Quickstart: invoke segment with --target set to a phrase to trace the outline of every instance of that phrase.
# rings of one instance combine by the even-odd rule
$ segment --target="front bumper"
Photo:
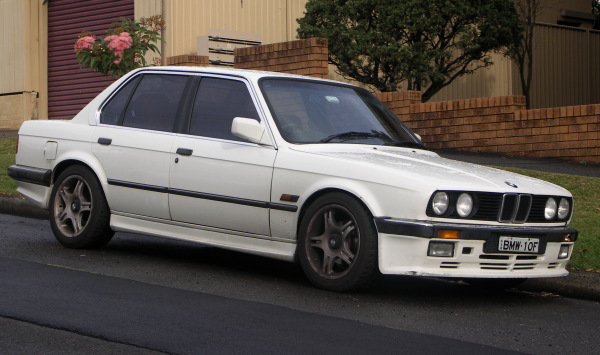
[[[572,254],[573,243],[577,238],[577,230],[566,227],[521,227],[466,225],[431,222],[402,221],[385,218],[376,218],[375,222],[379,232],[379,269],[384,274],[392,274],[422,276],[469,278],[531,278],[567,276],[568,272],[565,268]],[[498,251],[499,236],[532,237],[540,239],[540,247],[538,253],[507,253]],[[453,243],[453,255],[444,257],[428,256],[430,242]],[[441,239],[437,237],[439,230],[455,230],[460,232],[460,239]],[[567,258],[558,258],[561,246],[569,247]],[[565,235],[569,235],[570,241],[565,242]]]

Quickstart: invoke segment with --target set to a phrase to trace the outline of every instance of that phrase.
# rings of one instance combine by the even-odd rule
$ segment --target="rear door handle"
[[[97,143],[98,143],[102,145],[110,145],[112,143],[112,139],[111,138],[107,138],[99,137]]]
[[[193,151],[192,149],[182,148],[178,148],[176,151],[177,154],[185,156],[189,156],[192,155]]]

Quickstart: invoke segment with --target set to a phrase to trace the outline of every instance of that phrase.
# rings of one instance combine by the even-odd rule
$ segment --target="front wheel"
[[[94,174],[88,169],[82,166],[76,165],[67,168],[60,174],[55,183],[51,194],[50,207],[50,221],[53,232],[58,241],[67,248],[95,248],[103,246],[110,241],[114,233],[109,227],[110,212],[100,184]]]
[[[377,240],[377,232],[371,214],[362,204],[352,197],[342,193],[330,193],[322,196],[309,206],[300,224],[298,246],[300,263],[308,279],[317,287],[333,291],[347,291],[364,288],[370,284],[378,273]]]

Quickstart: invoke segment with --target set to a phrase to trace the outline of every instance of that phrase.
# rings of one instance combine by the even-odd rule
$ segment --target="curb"
[[[544,295],[558,295],[581,299],[596,301],[600,301],[600,273],[595,272],[575,271],[570,271],[569,276],[557,278],[529,279],[517,288],[524,291],[538,292]],[[8,195],[0,195],[0,213],[32,218],[48,220],[49,216],[49,211],[37,207],[27,200],[21,197]]]
[[[49,219],[49,211],[40,208],[35,206],[30,202],[22,197],[6,195],[0,195],[0,213],[32,218],[41,219]]]
[[[600,301],[600,273],[596,272],[578,271],[570,270],[568,277],[535,279],[529,279],[517,288],[522,290],[542,293],[543,294],[557,295],[594,301]]]

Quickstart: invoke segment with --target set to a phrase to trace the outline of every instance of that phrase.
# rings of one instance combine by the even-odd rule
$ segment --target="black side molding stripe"
[[[108,179],[107,181],[109,185],[138,189],[143,190],[156,192],[163,193],[168,193],[168,188],[164,187],[150,185],[128,182],[118,180]]]
[[[272,209],[284,211],[293,212],[297,212],[299,206],[281,204],[275,203],[269,203],[270,208]]]
[[[43,169],[25,166],[13,165],[8,168],[8,176],[15,180],[25,182],[31,183],[48,187],[51,185],[52,171],[47,169]]]
[[[137,189],[162,193],[168,193],[180,196],[190,197],[235,204],[286,211],[291,212],[295,212],[299,209],[297,206],[275,203],[264,201],[252,200],[220,195],[184,190],[176,189],[172,189],[165,187],[155,186],[109,179],[108,182],[111,185]]]
[[[230,203],[262,208],[269,208],[269,202],[258,201],[225,196],[206,193],[175,189],[169,189],[169,193],[177,195],[182,196],[197,198],[215,201]]]

